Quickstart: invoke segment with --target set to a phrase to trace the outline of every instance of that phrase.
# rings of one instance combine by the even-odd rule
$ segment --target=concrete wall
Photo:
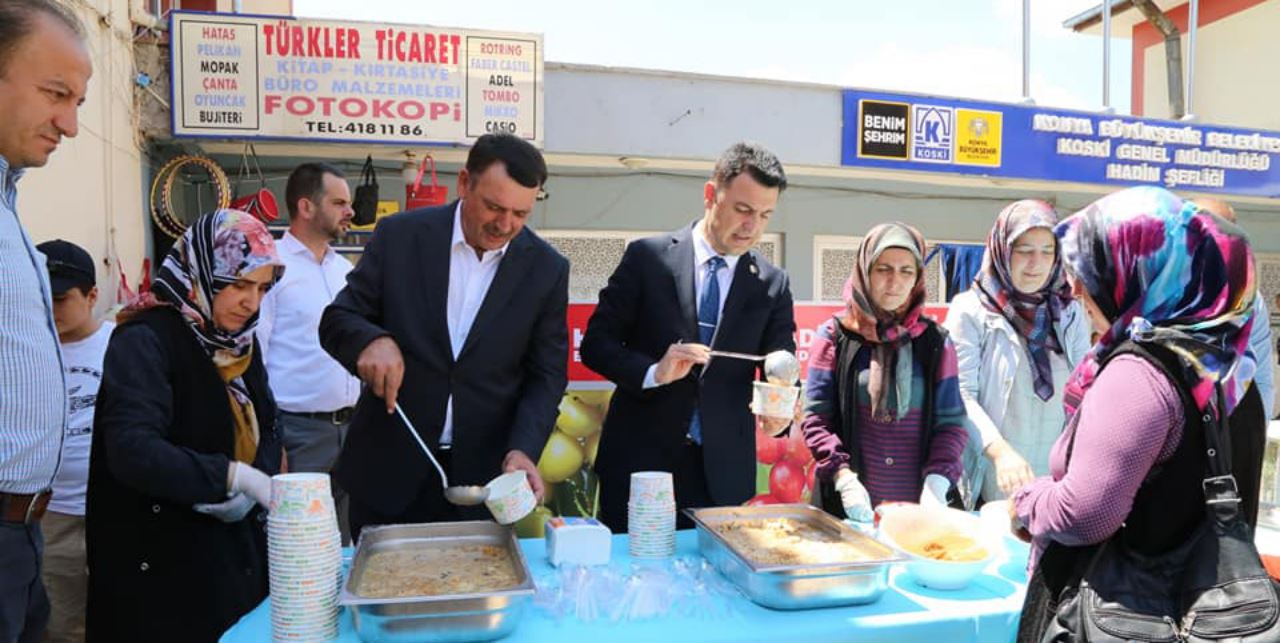
[[[293,15],[292,0],[241,0],[241,13],[264,15]],[[217,0],[217,12],[230,13],[234,12],[235,0]]]
[[[743,79],[546,64],[546,150],[554,152],[681,158],[714,158],[735,140],[752,139],[765,144],[789,164],[840,165],[839,126],[842,120],[839,88],[797,84],[787,85]]]
[[[1201,123],[1216,123],[1280,131],[1280,111],[1276,107],[1280,92],[1273,69],[1274,61],[1280,59],[1280,40],[1274,36],[1280,29],[1280,1],[1268,0],[1201,26],[1197,34],[1193,104],[1193,111]],[[1142,49],[1143,85],[1143,116],[1156,118],[1169,118],[1166,54],[1162,43]],[[1185,28],[1181,39],[1185,72],[1190,50]],[[1165,10],[1175,17],[1186,13],[1185,3]],[[1209,3],[1201,0],[1202,18]]]

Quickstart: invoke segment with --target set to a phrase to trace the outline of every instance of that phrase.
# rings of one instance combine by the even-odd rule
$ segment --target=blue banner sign
[[[1116,185],[1158,185],[1173,190],[1207,192],[1266,197],[1280,197],[1280,133],[1115,115],[902,94],[845,90],[843,96],[842,165],[1030,179]]]

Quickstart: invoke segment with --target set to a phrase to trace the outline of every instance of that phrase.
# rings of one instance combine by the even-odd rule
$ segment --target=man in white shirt
[[[349,260],[336,253],[330,245],[348,231],[353,215],[350,189],[342,171],[330,163],[304,163],[293,170],[285,188],[290,227],[276,245],[286,269],[283,279],[263,298],[256,334],[279,410],[278,425],[291,472],[331,472],[346,436],[351,413],[360,392],[360,383],[320,347],[318,331],[322,312],[344,286],[347,274],[354,268]],[[348,541],[345,493],[334,484],[341,532]]]
[[[525,471],[536,496],[546,491],[535,464],[553,427],[566,382],[568,337],[566,325],[568,261],[526,225],[548,173],[540,152],[525,139],[508,134],[481,136],[472,147],[457,182],[457,203],[410,211],[382,219],[345,288],[326,310],[321,323],[321,346],[369,385],[360,400],[334,476],[351,495],[350,522],[354,538],[364,525],[485,518],[484,508],[450,506],[443,498],[441,481],[395,409],[400,406],[426,444],[435,449],[452,485],[482,485],[504,472]]]
[[[40,243],[36,248],[45,255],[50,280],[54,318],[62,351],[69,408],[62,447],[61,462],[52,484],[52,497],[41,523],[45,536],[44,563],[42,573],[51,605],[50,619],[45,639],[57,643],[84,640],[87,589],[87,568],[85,538],[85,503],[96,398],[101,379],[103,358],[115,323],[98,321],[93,311],[98,297],[94,263],[88,251],[63,239]]]

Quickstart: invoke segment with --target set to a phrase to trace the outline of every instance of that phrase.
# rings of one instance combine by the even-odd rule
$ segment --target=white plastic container
[[[534,510],[537,505],[536,498],[528,481],[526,471],[518,470],[501,475],[485,485],[490,492],[484,503],[498,522],[505,525],[513,524]]]
[[[978,517],[962,511],[941,507],[928,507],[912,504],[897,504],[890,506],[882,506],[879,527],[880,540],[908,556],[907,571],[919,585],[940,590],[955,590],[964,588],[988,566],[1001,546],[1001,542]],[[936,560],[917,553],[924,543],[955,533],[972,539],[986,551],[982,559],[961,561]]]
[[[608,564],[611,553],[612,534],[608,528],[594,518],[572,517],[557,517],[547,520],[545,530],[546,550],[549,562],[556,567],[565,564],[575,564],[587,566]]]
[[[751,408],[753,414],[769,417],[786,419],[794,417],[796,410],[796,403],[801,391],[799,386],[780,386],[766,382],[754,381]]]

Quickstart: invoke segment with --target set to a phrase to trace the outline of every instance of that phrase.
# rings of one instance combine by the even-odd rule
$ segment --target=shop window
[[[861,238],[852,236],[817,235],[814,240],[814,282],[813,299],[822,302],[841,302],[844,284],[852,270]],[[926,301],[930,303],[942,303],[948,300],[945,286],[950,278],[941,248],[944,246],[961,253],[972,252],[972,248],[982,248],[980,244],[941,242],[927,246],[926,257],[930,258],[925,267],[924,274],[926,289]]]

